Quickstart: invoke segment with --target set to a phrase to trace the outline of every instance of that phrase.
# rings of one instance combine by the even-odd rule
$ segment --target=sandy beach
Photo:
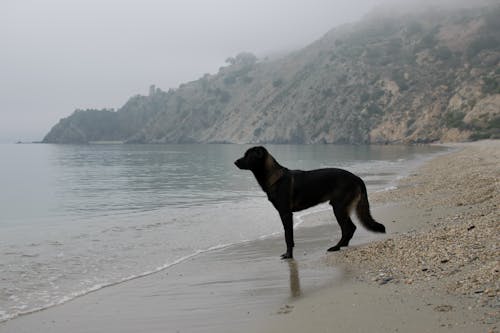
[[[0,324],[0,332],[277,332],[499,332],[499,259],[500,211],[499,207],[500,141],[482,141],[456,145],[454,151],[434,158],[403,179],[394,190],[369,194],[373,216],[387,227],[388,232],[385,236],[372,235],[359,226],[349,248],[336,253],[325,254],[325,250],[340,236],[330,210],[310,215],[296,233],[296,259],[288,262],[278,260],[284,245],[281,235],[211,251],[185,261],[158,273],[102,289],[58,306],[16,318]]]
[[[343,267],[347,277],[342,285],[326,289],[317,294],[294,303],[294,311],[289,316],[274,316],[264,331],[269,332],[347,332],[498,332],[500,316],[499,311],[499,276],[500,198],[499,180],[500,174],[500,141],[483,141],[472,143],[455,145],[458,151],[435,158],[401,181],[397,189],[371,195],[372,202],[389,205],[384,216],[374,214],[379,221],[384,221],[388,229],[387,239],[328,255],[320,260],[319,265]]]

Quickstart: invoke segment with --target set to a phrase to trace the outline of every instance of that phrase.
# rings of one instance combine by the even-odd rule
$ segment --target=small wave
[[[19,311],[15,313],[8,313],[4,311],[0,311],[0,323],[9,320],[11,320],[20,316],[31,314],[37,312],[66,303],[75,299],[89,294],[105,288],[115,286],[133,280],[149,276],[158,273],[195,257],[199,255],[218,250],[224,249],[232,246],[239,245],[259,240],[263,240],[280,235],[283,231],[278,231],[269,234],[263,235],[254,239],[249,239],[228,243],[215,245],[204,249],[198,250],[190,254],[181,257],[173,261],[157,267],[153,269],[145,271],[141,273],[125,277],[113,282],[96,284],[92,286],[79,291],[73,292],[57,300],[44,305],[23,311]],[[322,212],[330,209],[326,207],[319,207],[319,208],[296,214],[295,219],[294,228],[296,228],[303,224],[305,216]],[[23,307],[18,310],[23,310],[27,307]]]
[[[375,193],[386,192],[398,189],[398,187],[396,186],[389,186],[384,188],[383,188],[379,190],[375,191]]]
[[[327,206],[319,206],[318,208],[310,210],[308,210],[304,212],[302,212],[296,215],[297,222],[294,225],[294,227],[297,227],[301,225],[305,222],[305,219],[304,218],[309,215],[313,215],[319,213],[327,211],[329,211],[331,208]]]
[[[232,246],[250,242],[255,240],[244,240],[238,242],[223,244],[219,244],[205,249],[199,250],[153,269],[135,275],[131,275],[113,282],[96,284],[88,288],[79,291],[73,292],[68,295],[64,296],[58,300],[38,307],[27,310],[9,314],[5,311],[0,310],[0,323],[9,320],[11,320],[20,316],[31,314],[37,312],[66,303],[75,299],[108,287],[115,286],[126,282],[158,273],[192,258],[205,253],[226,248]],[[265,235],[268,237],[272,235]]]
[[[37,257],[40,255],[37,253],[24,253],[20,255],[22,256],[20,257],[33,258]]]

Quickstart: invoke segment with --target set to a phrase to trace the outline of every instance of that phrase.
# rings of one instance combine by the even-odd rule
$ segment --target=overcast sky
[[[120,108],[132,94],[146,94],[150,83],[163,89],[176,88],[180,83],[197,79],[205,73],[215,73],[228,57],[243,51],[252,52],[261,57],[300,48],[319,38],[330,29],[342,23],[355,21],[381,1],[376,0],[117,0],[0,0],[0,142],[40,140],[59,119],[68,116],[77,108]]]

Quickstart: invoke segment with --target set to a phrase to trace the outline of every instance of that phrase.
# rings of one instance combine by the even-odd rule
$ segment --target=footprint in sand
[[[279,314],[287,314],[293,311],[294,306],[293,305],[289,305],[287,304],[283,306],[282,306],[278,312],[276,313]]]

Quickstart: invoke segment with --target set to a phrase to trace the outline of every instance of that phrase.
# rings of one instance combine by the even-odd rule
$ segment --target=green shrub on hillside
[[[443,118],[444,125],[449,128],[453,128],[464,129],[466,128],[466,124],[463,121],[465,114],[464,112],[459,111],[457,112],[449,112],[444,115]]]
[[[439,60],[445,61],[450,60],[453,56],[453,54],[451,50],[447,47],[443,45],[444,46],[439,46],[434,52],[436,56]]]
[[[500,81],[498,77],[483,77],[483,81],[482,92],[486,94],[500,94]]]
[[[469,59],[473,58],[474,57],[482,51],[485,50],[489,50],[498,49],[500,46],[500,39],[492,35],[488,35],[484,36],[480,36],[470,43],[468,48],[467,49],[467,55]]]

